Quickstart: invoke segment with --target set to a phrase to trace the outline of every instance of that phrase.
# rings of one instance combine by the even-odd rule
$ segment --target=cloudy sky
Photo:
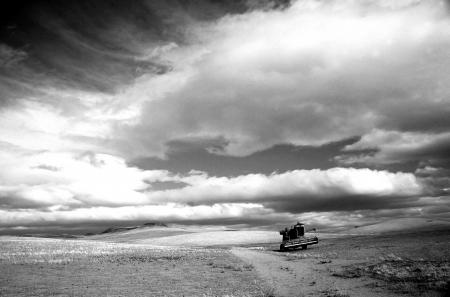
[[[363,0],[324,1],[220,0],[120,1],[57,0],[51,1],[1,1],[0,36],[0,233],[87,230],[109,225],[125,225],[137,222],[158,221],[186,224],[208,224],[244,226],[273,226],[300,220],[318,226],[352,226],[405,217],[449,219],[450,210],[450,4],[444,1],[413,1]]]

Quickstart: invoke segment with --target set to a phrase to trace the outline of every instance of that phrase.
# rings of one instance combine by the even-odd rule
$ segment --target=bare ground
[[[340,278],[334,277],[327,271],[327,267],[319,262],[315,259],[303,259],[300,261],[292,261],[282,256],[271,253],[253,250],[246,248],[233,248],[232,252],[246,262],[254,266],[258,274],[264,279],[274,288],[274,296],[334,296],[340,294],[343,296],[398,296],[398,295],[382,289],[375,290],[367,286],[371,282],[366,279],[356,282],[352,279]]]
[[[306,250],[297,250],[284,253],[278,252],[276,245],[267,245],[240,247],[232,247],[232,253],[254,266],[259,276],[265,280],[267,284],[273,287],[275,296],[404,296],[450,296],[449,286],[450,272],[450,232],[446,231],[435,232],[369,236],[354,236],[326,239]]]

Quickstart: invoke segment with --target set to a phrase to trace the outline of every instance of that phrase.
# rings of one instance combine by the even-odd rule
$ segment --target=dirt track
[[[254,266],[258,275],[266,281],[267,285],[273,288],[275,296],[279,297],[290,296],[370,296],[400,296],[381,288],[375,288],[367,286],[371,281],[367,279],[346,279],[333,277],[330,272],[330,265],[337,266],[352,264],[348,261],[331,262],[314,259],[297,259],[293,260],[288,258],[282,253],[272,251],[243,248],[233,248],[232,253],[240,258],[244,261]],[[304,251],[298,251],[299,254]]]

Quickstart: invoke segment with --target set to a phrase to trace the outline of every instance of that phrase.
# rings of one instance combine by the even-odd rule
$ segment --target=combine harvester
[[[305,228],[304,224],[297,222],[298,223],[289,229],[287,227],[283,230],[281,230],[279,234],[283,236],[283,240],[280,246],[280,251],[285,251],[289,249],[298,249],[296,248],[307,249],[307,245],[318,244],[318,238],[316,235],[310,236],[305,236]],[[308,232],[317,230],[313,229],[308,231]]]

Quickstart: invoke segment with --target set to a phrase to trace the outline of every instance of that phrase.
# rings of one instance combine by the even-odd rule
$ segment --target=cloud
[[[426,193],[437,196],[450,194],[450,132],[412,132],[390,131],[376,129],[362,137],[359,141],[348,145],[343,148],[342,153],[334,158],[340,165],[354,166],[356,165],[365,166],[369,165],[377,167],[389,166],[393,164],[398,164],[413,163],[415,169],[414,173],[420,180],[424,188]]]
[[[128,166],[122,158],[110,155],[89,153],[78,155],[64,153],[8,151],[5,144],[0,164],[0,175],[2,182],[0,186],[0,228],[23,227],[30,228],[60,228],[58,232],[72,226],[91,231],[94,226],[104,226],[112,224],[128,224],[154,220],[179,223],[263,225],[284,224],[299,218],[311,224],[323,227],[328,225],[339,226],[358,225],[375,222],[381,217],[395,217],[406,215],[439,218],[445,216],[448,206],[448,196],[425,196],[427,189],[421,179],[437,171],[429,168],[419,173],[420,179],[411,173],[396,173],[368,169],[340,168],[287,171],[283,173],[241,175],[234,177],[223,177],[210,176],[203,172],[193,171],[187,174],[174,174],[164,170],[145,170]],[[161,188],[161,184],[178,185]],[[440,212],[435,207],[442,207]]]
[[[376,129],[364,135],[358,142],[345,146],[343,152],[353,152],[354,154],[343,155],[338,157],[337,160],[344,164],[361,163],[367,164],[400,163],[411,160],[420,161],[422,160],[433,161],[439,160],[444,161],[450,159],[450,132],[432,133],[428,132],[412,132],[390,131]],[[367,154],[363,151],[370,151]]]
[[[325,169],[336,167],[337,162],[333,159],[336,155],[340,154],[342,149],[347,145],[359,141],[358,137],[335,142],[320,146],[297,146],[286,144],[281,144],[262,151],[246,156],[235,156],[225,155],[220,153],[223,148],[217,140],[215,143],[209,142],[203,142],[196,140],[194,143],[190,142],[173,142],[169,143],[168,150],[164,158],[150,157],[134,159],[128,163],[143,169],[166,169],[176,173],[187,173],[194,168],[197,170],[204,171],[213,176],[234,176],[252,173],[260,173],[269,174],[273,172],[283,172],[293,170],[300,168],[305,169]]]
[[[279,212],[266,208],[258,204],[216,204],[208,206],[190,206],[171,203],[155,206],[101,207],[76,209],[68,211],[64,210],[44,211],[40,210],[18,211],[0,210],[0,232],[5,232],[4,227],[15,233],[18,227],[26,233],[35,228],[42,231],[49,227],[55,229],[59,233],[69,230],[92,230],[96,232],[103,229],[107,226],[124,224],[136,224],[155,220],[186,224],[238,225],[243,226],[267,226],[271,229],[284,227],[299,219],[311,226],[322,228],[335,228],[357,226],[375,223],[385,220],[402,217],[411,217],[447,220],[450,208],[448,200],[443,199],[436,206],[416,207],[407,207],[400,209],[345,211],[306,212],[301,215]]]
[[[128,160],[138,157],[155,156],[163,157],[176,142],[199,142],[215,153],[243,156],[284,143],[299,145],[318,145],[362,135],[368,135],[375,129],[390,131],[437,134],[447,131],[450,125],[447,117],[450,79],[447,69],[450,63],[446,50],[450,44],[450,25],[445,2],[433,1],[403,1],[397,5],[388,4],[384,1],[325,1],[296,1],[282,9],[248,9],[252,4],[231,6],[207,2],[189,6],[177,5],[172,10],[164,3],[143,3],[117,14],[114,7],[95,7],[80,16],[79,12],[84,10],[76,4],[71,18],[83,19],[89,30],[77,22],[72,25],[57,13],[67,16],[65,9],[44,6],[32,18],[58,37],[55,41],[36,29],[25,33],[41,37],[41,47],[35,39],[30,41],[35,57],[23,50],[27,63],[1,77],[17,87],[18,92],[4,91],[9,102],[21,102],[6,113],[14,114],[17,110],[40,110],[39,120],[48,119],[50,128],[61,127],[61,132],[53,136],[34,133],[21,138],[36,140],[30,146],[42,142],[41,147],[67,147],[104,152],[123,156]],[[164,71],[147,70],[137,74],[133,71],[146,63],[164,65]],[[97,9],[102,9],[110,21],[104,26],[95,26]],[[141,23],[134,19],[144,11],[156,17]],[[21,51],[5,44],[6,53]],[[54,72],[39,68],[47,64],[53,66]],[[17,125],[8,130],[22,130]]]
[[[278,218],[284,213],[290,216],[307,211],[346,211],[362,209],[379,209],[407,207],[416,202],[423,189],[419,180],[412,174],[349,168],[334,168],[326,170],[297,170],[267,175],[263,174],[251,174],[232,177],[221,177],[209,176],[203,172],[193,171],[185,175],[173,174],[165,170],[143,170],[136,167],[129,167],[123,159],[112,155],[88,153],[77,155],[67,153],[33,152],[17,152],[4,149],[0,173],[2,183],[0,187],[0,204],[5,218],[3,222],[8,226],[59,221],[63,224],[71,222],[118,221],[133,221],[149,219],[171,221],[196,221],[230,219],[243,221],[264,220],[263,214],[268,213]],[[178,187],[161,188],[160,183],[178,184]],[[419,205],[429,205],[425,202]]]
[[[143,192],[153,180],[165,181],[168,172],[162,170],[144,171],[132,167],[128,167],[123,159],[109,155],[88,153],[76,155],[70,153],[34,152],[25,154],[21,152],[10,151],[2,152],[0,176],[1,177],[0,202],[3,208],[74,208],[98,206],[115,206],[140,205],[148,203],[148,198]]]
[[[342,1],[336,2],[296,1],[288,9],[273,11],[255,11],[240,15],[225,16],[214,23],[203,24],[192,30],[191,43],[169,51],[165,56],[174,66],[172,71],[156,78],[143,76],[123,95],[143,102],[139,120],[130,125],[122,125],[120,137],[134,144],[132,151],[127,147],[127,153],[138,155],[163,155],[168,143],[188,137],[202,139],[224,139],[228,142],[224,149],[225,154],[246,155],[282,143],[301,145],[316,145],[369,133],[374,129],[428,131],[440,130],[450,125],[447,119],[450,75],[447,70],[450,63],[446,50],[450,44],[450,22],[443,2],[424,1],[392,6],[379,1],[368,2]],[[437,128],[433,121],[439,109],[439,124]]]
[[[190,203],[196,202],[201,203],[248,201],[263,201],[268,198],[276,200],[280,197],[290,196],[296,203],[301,204],[302,200],[327,199],[348,196],[413,196],[421,193],[421,186],[413,174],[403,173],[392,173],[385,171],[375,171],[367,169],[341,168],[334,168],[326,170],[296,170],[283,173],[275,173],[270,175],[258,174],[251,174],[234,177],[210,177],[203,173],[189,175],[185,177],[175,177],[181,181],[190,185],[182,189],[166,191],[161,198],[150,193],[150,197],[156,200],[174,201]]]
[[[77,2],[61,6],[43,6],[30,13],[30,20],[19,20],[6,41],[0,43],[0,137],[0,212],[4,226],[55,223],[145,220],[149,218],[180,221],[237,220],[269,220],[274,222],[306,213],[329,222],[369,221],[389,210],[391,216],[405,214],[434,216],[437,206],[448,207],[449,130],[450,66],[450,21],[447,2],[441,1],[323,1],[299,0],[272,10],[269,2],[228,5],[219,2],[178,5],[173,10],[163,1],[143,2],[128,8],[122,5],[106,8],[101,4],[89,9]],[[184,171],[154,170],[151,165],[140,169],[136,160],[152,157],[167,161],[170,157],[190,150],[206,152],[224,162],[278,149],[282,152],[300,146],[313,150],[320,145],[324,148],[315,158],[327,160],[292,167],[290,160],[298,160],[295,153],[287,160],[279,173],[261,165],[262,170],[220,171],[202,172],[189,160]],[[412,161],[415,167],[408,173],[383,170],[394,164],[404,164]],[[352,139],[336,159],[332,159],[338,149],[329,145],[334,142],[343,144],[345,139]],[[340,166],[369,167],[373,169],[334,167],[337,161]],[[206,162],[204,155],[198,155],[198,163]],[[31,28],[21,22],[40,24]],[[105,17],[98,20],[99,10]]]
[[[15,49],[5,44],[0,43],[0,67],[3,68],[10,68],[24,60],[28,57],[27,53],[24,51],[19,49]]]
[[[447,196],[448,200],[450,193],[450,167],[447,163],[447,167],[434,167],[431,165],[426,165],[422,167],[417,169],[415,173],[423,182],[427,189],[427,192],[434,196],[443,197]]]
[[[31,210],[26,212],[13,210],[14,211],[0,210],[0,226],[6,226],[8,227],[20,225],[24,226],[43,225],[56,225],[96,223],[111,222],[149,221],[169,221],[173,222],[182,221],[188,221],[199,222],[207,220],[236,219],[241,219],[246,216],[263,216],[270,213],[260,205],[254,204],[219,204],[207,206],[203,205],[197,206],[189,206],[173,203],[168,204],[140,206],[106,207],[80,208],[68,211],[64,210],[45,211],[39,210]]]

